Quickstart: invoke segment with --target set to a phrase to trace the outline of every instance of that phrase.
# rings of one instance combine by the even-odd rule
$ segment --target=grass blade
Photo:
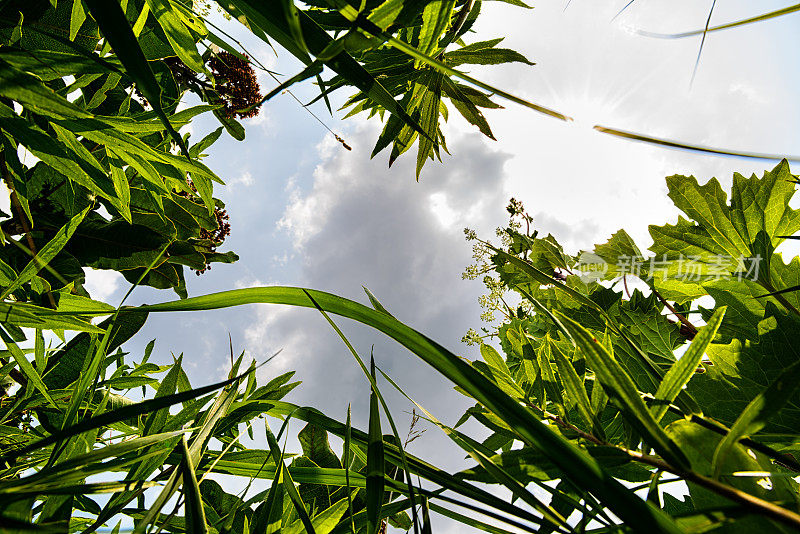
[[[225,381],[171,395],[145,401],[113,410],[94,416],[21,448],[7,452],[0,459],[8,462],[30,452],[94,429],[109,425],[113,423],[129,419],[189,400],[201,397],[206,394],[225,387],[239,380],[252,371],[248,372]]]
[[[346,481],[346,485],[348,494],[348,510],[350,521],[351,533],[356,534],[355,525],[353,516],[352,495],[350,479],[351,451],[351,436],[352,432],[351,421],[351,408],[349,404],[348,406],[346,424],[346,430],[344,440],[344,465]]]
[[[593,129],[599,132],[629,140],[642,142],[655,145],[681,150],[685,150],[709,154],[738,157],[761,160],[778,161],[785,159],[791,162],[800,162],[800,156],[784,156],[775,154],[771,154],[752,152],[736,151],[694,144],[690,144],[668,139],[652,137],[646,135],[599,125],[595,125]]]
[[[673,402],[682,389],[694,374],[706,349],[713,339],[725,315],[726,307],[724,306],[717,309],[706,325],[697,334],[686,352],[671,367],[660,384],[655,395],[655,404],[650,408],[654,418],[658,423],[668,410],[669,404]]]
[[[367,534],[377,534],[381,524],[380,514],[383,501],[385,466],[383,441],[377,395],[373,387],[370,394],[369,439],[367,453],[366,503],[367,517]],[[370,364],[370,373],[374,382],[375,376],[375,365],[373,357]]]
[[[638,34],[643,36],[656,38],[669,39],[676,39],[690,37],[722,30],[738,27],[749,24],[763,21],[800,11],[800,4],[796,4],[788,7],[777,10],[752,17],[704,29],[672,34],[667,34],[637,30]]]
[[[180,445],[181,451],[181,460],[180,469],[182,476],[185,504],[186,526],[188,532],[203,534],[208,533],[208,528],[204,511],[203,501],[200,492],[199,484],[195,475],[195,470],[189,450],[185,435],[181,439]]]
[[[50,395],[47,387],[39,374],[17,345],[6,331],[5,328],[0,327],[0,334],[13,358],[29,382],[33,384],[56,410],[60,409]]]
[[[655,420],[642,399],[633,381],[626,371],[590,333],[578,323],[563,314],[559,314],[561,319],[569,330],[578,347],[582,352],[591,368],[609,396],[617,401],[618,408],[629,416],[629,421],[637,426],[642,435],[651,446],[667,461],[679,468],[690,469],[689,461],[680,449]]]
[[[583,382],[572,364],[553,341],[549,339],[547,340],[551,347],[551,352],[555,360],[559,375],[569,397],[575,401],[578,411],[587,425],[599,439],[604,440],[605,436],[602,426],[592,410],[591,403]]]
[[[590,491],[632,528],[639,528],[653,532],[668,532],[677,534],[680,530],[670,517],[633,495],[594,460],[538,420],[531,412],[504,393],[471,365],[432,340],[391,317],[361,304],[328,293],[297,288],[276,286],[239,289],[141,307],[140,311],[183,311],[215,309],[252,303],[271,303],[305,307],[312,307],[308,294],[326,311],[355,320],[378,330],[393,338],[454,383],[466,391],[490,410],[500,415],[520,436],[525,443],[540,450],[574,482]]]
[[[299,494],[291,475],[283,460],[283,452],[279,445],[277,440],[267,424],[265,425],[269,446],[276,463],[276,469],[282,470],[283,484],[284,488],[294,506],[303,525],[308,533],[315,534],[315,530],[301,497]]]
[[[393,418],[387,404],[380,391],[375,380],[374,372],[368,371],[362,359],[342,331],[322,308],[316,303],[311,295],[307,293],[309,298],[339,336],[355,359],[370,382],[371,390],[377,397],[390,424],[394,436],[398,443],[402,443],[400,436]],[[416,511],[415,493],[408,465],[405,456],[405,451],[401,446],[399,449],[411,504],[414,529],[415,533],[419,533],[418,517]],[[382,306],[369,291],[365,289],[375,309],[391,316]]]

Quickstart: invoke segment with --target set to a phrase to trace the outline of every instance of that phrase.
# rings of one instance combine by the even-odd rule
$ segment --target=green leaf
[[[800,330],[800,321],[792,314],[781,311],[771,302],[766,302],[765,317],[758,322],[756,341],[735,338],[726,343],[711,344],[706,351],[710,362],[705,373],[697,374],[687,385],[687,390],[703,409],[704,414],[728,427],[732,427],[751,402],[764,392],[788,368],[800,359],[800,349],[787,333]],[[770,441],[777,445],[794,443],[794,439],[787,436],[795,435],[800,423],[800,395],[796,392],[789,403],[777,414],[770,418],[763,431],[776,436]]]
[[[194,38],[189,30],[181,20],[180,13],[170,0],[146,0],[148,6],[164,32],[172,48],[183,63],[196,72],[201,73],[205,72],[205,67],[202,59],[197,51]]]
[[[174,141],[188,158],[188,151],[181,137],[171,124],[163,109],[161,99],[161,87],[155,77],[124,13],[117,2],[102,0],[84,0],[103,34],[125,68],[126,72],[136,83],[137,87],[149,102],[157,116],[159,117]]]
[[[629,416],[629,421],[639,428],[647,442],[667,461],[676,467],[686,469],[690,468],[688,461],[683,453],[658,424],[644,403],[633,381],[625,370],[591,334],[579,324],[565,315],[560,314],[565,326],[569,329],[576,344],[586,358],[588,364],[610,397],[616,401],[619,409]]]
[[[454,67],[464,64],[493,65],[504,64],[514,62],[518,62],[530,65],[535,65],[535,63],[531,62],[520,53],[509,49],[499,48],[490,48],[472,51],[463,48],[455,51],[445,53],[443,57],[449,66]]]
[[[86,19],[86,15],[83,6],[82,0],[73,0],[69,32],[69,37],[70,41],[74,41],[80,29]]]
[[[434,0],[426,4],[423,11],[422,24],[420,31],[418,48],[421,53],[431,55],[437,50],[438,46],[439,40],[450,24],[451,17],[455,4],[455,0]]]
[[[58,410],[59,407],[50,395],[47,387],[39,374],[21,351],[18,346],[7,333],[4,328],[0,327],[0,335],[13,358],[29,382],[33,384],[47,400],[54,409]]]
[[[548,338],[545,342],[550,344],[552,354],[556,363],[561,381],[564,386],[567,395],[576,406],[587,427],[591,429],[593,434],[601,440],[606,439],[600,422],[594,414],[589,397],[582,380],[578,375],[573,365],[562,352],[558,345]]]
[[[715,478],[719,477],[724,462],[732,447],[740,440],[756,433],[764,427],[769,419],[778,413],[792,397],[800,384],[800,362],[796,362],[783,371],[765,390],[751,401],[733,425],[728,433],[715,450],[712,461],[712,468]]]
[[[716,335],[726,313],[727,308],[723,306],[716,309],[713,315],[704,327],[700,329],[686,352],[672,365],[660,384],[655,394],[655,402],[651,410],[657,423],[666,414],[668,407],[675,399],[683,388],[695,374],[706,350]]]
[[[796,509],[798,502],[798,484],[789,477],[779,476],[745,477],[731,475],[738,472],[755,472],[768,473],[774,469],[774,464],[762,454],[739,444],[734,445],[722,464],[725,483],[749,495],[786,506],[790,509]],[[713,455],[723,438],[718,434],[684,419],[679,419],[668,426],[667,431],[691,460],[694,472],[703,476],[711,476],[713,472],[711,466]],[[687,483],[695,508],[699,510],[731,505],[727,499],[689,481]],[[767,526],[778,525],[760,516],[750,516],[751,520],[747,521],[747,516],[740,518],[734,517],[733,529],[754,532]]]
[[[347,499],[341,499],[316,515],[311,520],[314,530],[318,534],[329,534],[339,522],[344,513],[347,509],[348,503]],[[284,531],[287,534],[301,534],[309,531],[305,529],[302,521],[298,520],[288,526]]]
[[[656,253],[674,253],[683,243],[686,247],[683,254],[699,253],[706,256],[710,253],[748,256],[762,251],[761,232],[765,233],[773,250],[784,240],[778,236],[791,234],[800,229],[800,211],[788,208],[788,202],[795,191],[788,165],[785,161],[759,179],[755,175],[748,179],[735,173],[730,206],[726,202],[726,196],[715,179],[700,187],[694,179],[676,176],[667,179],[670,196],[678,207],[700,226],[680,241],[667,244],[658,239],[651,249]],[[672,227],[650,227],[655,240],[662,233],[672,233]]]
[[[40,80],[29,74],[20,71],[0,57],[0,95],[18,102],[26,107],[31,107],[34,111],[56,117],[65,117],[78,118],[91,117],[92,115],[78,107],[43,84]]]
[[[477,126],[481,133],[494,140],[495,138],[487,121],[480,110],[476,106],[470,98],[454,83],[448,78],[444,78],[443,83],[443,90],[453,104],[462,116],[471,124]]]
[[[16,280],[8,287],[3,292],[0,299],[4,299],[10,294],[23,285],[28,282],[58,254],[64,247],[70,239],[77,228],[92,207],[87,207],[83,211],[71,218],[69,222],[61,228],[45,246],[41,248],[26,266],[22,270]]]

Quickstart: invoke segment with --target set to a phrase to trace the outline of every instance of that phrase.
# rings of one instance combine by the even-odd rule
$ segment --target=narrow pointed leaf
[[[660,384],[655,395],[655,403],[651,410],[656,421],[660,421],[667,411],[669,406],[695,373],[705,351],[715,336],[723,320],[727,308],[723,306],[717,309],[704,327],[698,333],[685,353],[671,367]]]

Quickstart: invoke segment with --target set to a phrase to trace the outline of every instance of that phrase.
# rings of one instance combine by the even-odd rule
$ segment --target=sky
[[[362,286],[368,287],[392,314],[459,354],[473,359],[478,351],[459,342],[468,328],[479,328],[481,282],[462,280],[461,274],[472,258],[462,230],[468,226],[487,238],[508,221],[504,207],[511,196],[523,201],[540,232],[551,233],[572,253],[604,241],[615,231],[624,227],[644,250],[650,243],[646,225],[674,222],[678,213],[666,196],[665,175],[692,174],[703,183],[715,175],[728,188],[733,172],[762,173],[776,162],[701,155],[629,142],[592,131],[594,123],[716,147],[780,154],[800,154],[800,102],[795,96],[800,77],[800,13],[708,36],[693,83],[691,78],[701,39],[663,40],[637,35],[635,29],[668,33],[703,28],[711,1],[638,0],[612,22],[612,18],[628,2],[540,1],[529,11],[499,2],[486,2],[473,41],[505,36],[504,46],[523,52],[536,66],[474,67],[471,74],[511,93],[576,117],[570,124],[557,121],[510,102],[486,114],[498,141],[488,140],[454,114],[444,129],[452,156],[426,166],[419,183],[414,180],[414,155],[402,157],[389,169],[386,154],[368,158],[381,126],[377,122],[328,114],[322,104],[310,107],[354,149],[347,152],[313,117],[286,94],[266,104],[259,117],[245,121],[248,137],[242,143],[225,136],[212,148],[206,163],[229,184],[216,190],[231,215],[232,234],[224,246],[241,257],[234,265],[217,265],[202,277],[187,274],[189,295],[260,285],[292,285],[324,290],[367,303]],[[151,338],[158,338],[153,357],[165,361],[181,352],[193,385],[217,382],[227,373],[229,334],[235,350],[261,361],[282,349],[280,355],[260,370],[262,381],[291,369],[303,383],[286,400],[317,407],[342,421],[351,402],[355,426],[366,428],[369,385],[339,339],[318,312],[263,305],[211,312],[154,316],[126,347],[135,358]],[[454,423],[470,403],[425,364],[375,332],[343,320],[337,320],[363,357],[374,351],[376,363],[412,396],[446,423]],[[449,469],[464,467],[463,456],[435,429],[430,429],[410,447],[411,452]],[[783,7],[789,3],[764,0],[757,3],[731,0],[716,3],[711,25]],[[92,272],[87,283],[94,297],[117,303],[128,287],[114,272]],[[301,70],[298,63],[237,31],[253,55],[285,76]],[[168,292],[138,288],[129,303],[151,303],[176,298]],[[401,433],[410,420],[408,402],[388,394]],[[212,118],[200,118],[192,128],[195,140],[216,127]],[[316,90],[310,83],[292,89],[301,100],[310,101]],[[464,532],[462,528],[437,518],[437,532]],[[264,90],[277,83],[260,76]],[[350,95],[340,93],[333,104]]]

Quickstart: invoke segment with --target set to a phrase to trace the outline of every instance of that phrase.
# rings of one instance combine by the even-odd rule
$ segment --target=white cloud
[[[85,270],[86,278],[85,287],[93,299],[101,301],[107,301],[115,293],[123,279],[122,275],[116,271],[106,270],[98,270],[87,268]]]

